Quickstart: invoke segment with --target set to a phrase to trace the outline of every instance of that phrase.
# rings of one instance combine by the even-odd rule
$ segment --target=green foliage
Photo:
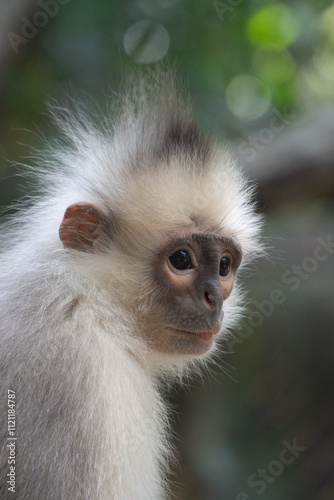
[[[255,45],[265,49],[280,52],[287,48],[297,38],[300,29],[298,21],[298,18],[294,17],[290,8],[282,3],[276,3],[256,10],[247,23],[247,34],[250,41]]]

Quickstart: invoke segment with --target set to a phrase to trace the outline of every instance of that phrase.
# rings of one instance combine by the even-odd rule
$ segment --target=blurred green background
[[[334,203],[334,6],[327,0],[278,2],[255,0],[206,1],[202,0],[80,0],[2,0],[0,6],[0,204],[3,210],[15,199],[34,193],[34,185],[24,180],[24,163],[33,164],[34,148],[42,146],[42,137],[57,134],[46,115],[47,101],[60,99],[69,92],[89,101],[91,96],[103,106],[129,68],[142,67],[149,73],[160,62],[175,62],[192,95],[196,112],[202,127],[229,144],[249,175],[258,184],[258,204],[266,219],[264,236],[271,255],[244,274],[248,306],[245,318],[233,341],[227,342],[219,364],[211,367],[201,380],[194,378],[190,389],[174,389],[169,401],[180,416],[174,417],[181,468],[175,467],[172,478],[175,497],[182,500],[334,500]]]

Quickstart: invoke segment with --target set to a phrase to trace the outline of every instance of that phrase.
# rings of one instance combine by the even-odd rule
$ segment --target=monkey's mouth
[[[170,326],[167,326],[164,328],[175,333],[183,335],[191,335],[197,337],[199,337],[204,340],[209,340],[210,342],[213,338],[213,335],[216,335],[218,332],[218,330],[210,331],[212,330],[203,330],[199,331],[182,329],[183,328],[178,328]]]

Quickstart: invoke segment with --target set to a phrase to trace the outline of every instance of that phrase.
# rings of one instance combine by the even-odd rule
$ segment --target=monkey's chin
[[[214,334],[218,332],[206,331],[196,331],[180,329],[170,326],[166,326],[164,331],[168,334],[169,340],[170,352],[174,354],[199,356],[205,354],[212,348],[214,341]]]

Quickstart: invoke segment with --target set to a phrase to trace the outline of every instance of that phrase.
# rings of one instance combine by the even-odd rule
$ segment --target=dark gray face
[[[212,346],[214,337],[221,329],[223,318],[223,301],[231,294],[236,272],[241,260],[241,253],[236,244],[229,239],[209,233],[196,232],[174,240],[158,253],[154,267],[154,280],[158,291],[155,303],[156,312],[155,316],[163,319],[163,324],[159,325],[158,332],[151,332],[153,341],[158,349],[172,354],[201,354],[205,352]]]

